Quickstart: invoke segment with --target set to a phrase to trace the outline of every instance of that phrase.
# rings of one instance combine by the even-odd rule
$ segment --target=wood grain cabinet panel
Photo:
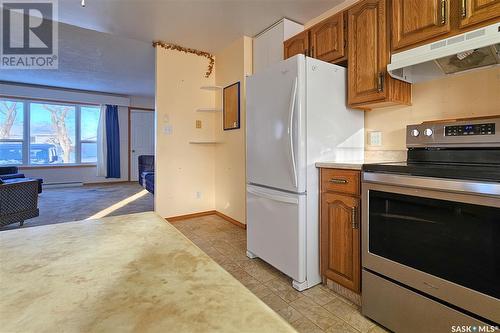
[[[359,217],[359,199],[353,197],[331,193],[322,193],[321,198],[320,246],[321,266],[321,275],[346,287],[357,293],[360,293],[360,240]]]
[[[397,104],[411,104],[411,84],[394,79],[387,73],[386,69],[390,56],[390,45],[388,37],[387,14],[387,7],[386,0],[364,0],[351,7],[348,12],[348,105],[354,108],[367,109],[389,106]]]
[[[491,24],[499,18],[500,18],[500,0],[458,0],[460,3],[460,28],[462,28],[481,23],[485,24],[491,21]]]
[[[321,186],[321,191],[332,191],[359,196],[360,194],[360,171],[337,169],[322,169]]]
[[[284,42],[284,59],[289,58],[298,54],[302,54],[309,55],[309,31],[307,30],[294,36]]]
[[[346,58],[345,48],[346,44],[345,27],[344,14],[342,11],[341,13],[334,15],[323,21],[317,24],[310,29],[311,49],[311,56],[318,59],[328,62],[333,62]]]
[[[434,37],[446,34],[451,31],[450,8],[450,0],[392,0],[392,43],[393,51],[407,46],[425,41]]]

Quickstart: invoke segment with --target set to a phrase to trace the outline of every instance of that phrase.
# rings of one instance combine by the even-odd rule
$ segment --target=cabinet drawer
[[[321,191],[332,191],[345,193],[347,194],[360,195],[360,172],[354,170],[332,169],[327,169],[323,168],[321,171]]]

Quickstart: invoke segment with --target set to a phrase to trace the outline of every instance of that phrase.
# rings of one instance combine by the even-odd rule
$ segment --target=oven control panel
[[[456,125],[449,126],[445,126],[445,136],[454,136],[477,135],[495,135],[495,123],[482,123],[483,124]]]
[[[500,131],[496,131],[500,126],[500,116],[494,116],[490,117],[475,118],[452,120],[426,122],[419,124],[407,126],[406,144],[408,148],[413,147],[470,147],[474,146],[491,147],[500,147]]]

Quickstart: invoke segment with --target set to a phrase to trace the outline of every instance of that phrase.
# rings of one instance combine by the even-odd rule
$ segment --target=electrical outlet
[[[202,192],[198,192],[200,191],[196,192],[196,197],[197,199],[201,199],[202,195]]]
[[[202,127],[202,121],[200,120],[196,120],[196,127],[197,129],[201,129]]]
[[[368,132],[368,145],[373,146],[381,146],[382,144],[382,132],[378,131],[370,131],[372,132]]]

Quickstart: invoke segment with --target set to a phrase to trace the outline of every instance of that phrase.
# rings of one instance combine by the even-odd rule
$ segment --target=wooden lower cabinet
[[[320,200],[320,264],[322,277],[329,279],[359,294],[360,293],[361,263],[360,258],[361,254],[360,233],[360,197],[347,194],[341,192],[335,193],[324,189],[324,185],[322,185]],[[324,184],[328,181],[333,169],[321,169],[321,175],[322,179],[320,183]],[[346,170],[339,170],[339,173],[344,174]],[[354,174],[359,174],[359,171],[350,171]],[[356,179],[360,177],[352,177]],[[358,182],[357,186],[361,186]]]

